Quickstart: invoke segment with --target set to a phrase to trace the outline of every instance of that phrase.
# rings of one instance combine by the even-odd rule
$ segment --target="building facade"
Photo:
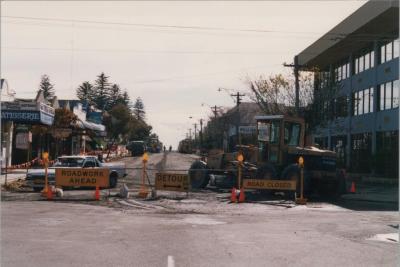
[[[317,122],[313,132],[314,142],[323,147],[335,150],[339,157],[339,164],[346,167],[352,172],[367,173],[374,173],[389,177],[398,177],[398,172],[399,82],[399,1],[369,1],[326,34],[303,51],[297,55],[300,68],[305,71],[311,71],[315,72],[314,97],[318,112],[316,120]]]

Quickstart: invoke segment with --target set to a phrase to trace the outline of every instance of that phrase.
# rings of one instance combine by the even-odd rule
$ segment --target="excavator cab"
[[[255,118],[257,122],[258,148],[259,153],[258,158],[258,163],[263,163],[268,162],[274,165],[285,165],[287,161],[288,152],[290,148],[303,147],[304,145],[305,124],[303,118],[284,116],[286,115],[267,115],[265,116],[256,116]]]

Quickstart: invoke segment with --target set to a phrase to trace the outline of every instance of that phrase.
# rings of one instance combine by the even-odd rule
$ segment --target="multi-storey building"
[[[298,63],[303,70],[311,70],[315,72],[314,98],[319,110],[315,129],[313,133],[314,141],[321,146],[337,151],[341,163],[351,171],[366,173],[371,172],[392,177],[398,177],[398,170],[399,82],[399,1],[369,1],[298,55]]]

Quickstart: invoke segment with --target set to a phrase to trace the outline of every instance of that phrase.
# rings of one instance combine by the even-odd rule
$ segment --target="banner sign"
[[[186,174],[161,173],[160,173],[156,173],[155,186],[156,190],[174,191],[187,192],[189,191],[189,176]]]
[[[12,121],[27,124],[31,124],[40,123],[48,125],[52,125],[54,120],[54,115],[47,114],[42,112],[43,111],[35,111],[9,110],[2,110],[1,113],[1,119],[7,121]]]
[[[243,187],[247,189],[268,189],[287,190],[296,190],[296,181],[288,180],[275,180],[255,179],[244,179],[243,182]]]
[[[55,171],[56,171],[55,176],[56,186],[87,187],[85,186],[96,187],[94,186],[103,187],[109,187],[109,169],[101,168],[56,168]]]

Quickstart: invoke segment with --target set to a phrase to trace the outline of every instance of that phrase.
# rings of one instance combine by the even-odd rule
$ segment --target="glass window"
[[[359,60],[359,72],[365,71],[364,70],[364,57],[360,57]]]
[[[374,92],[374,88],[372,87],[370,88],[369,101],[369,111],[372,112],[374,111],[373,104],[374,106],[374,96],[373,98]]]
[[[390,109],[391,107],[391,101],[392,89],[391,82],[387,82],[389,83],[386,83],[385,90],[385,108],[383,109]]]
[[[379,62],[384,63],[386,60],[385,54],[386,55],[385,49],[385,45],[384,45],[382,46],[381,47],[381,61]]]
[[[370,67],[373,68],[374,67],[374,63],[375,57],[374,51],[371,51],[370,56],[370,60],[371,64],[370,62]]]
[[[399,57],[399,50],[400,46],[399,48],[400,44],[399,39],[397,39],[394,41],[393,50],[393,58]]]
[[[353,106],[353,114],[354,116],[358,115],[358,106],[357,93],[353,93],[353,102],[352,100],[353,104],[352,102]]]
[[[355,69],[355,74],[358,74],[359,72],[359,67],[358,69],[359,65],[358,67],[359,60],[357,57],[355,60],[355,67],[354,65]]]
[[[261,122],[258,122],[258,140],[261,141],[269,141],[269,124]]]
[[[346,66],[346,78],[350,77],[349,67],[350,67],[349,63],[347,63]]]
[[[365,70],[366,70],[370,68],[370,53],[368,53],[364,56]]]
[[[399,80],[397,80],[393,82],[393,108],[395,108],[399,107]]]
[[[289,145],[290,146],[297,146],[299,145],[300,135],[300,125],[297,123],[295,123],[285,122],[284,137],[284,143]]]
[[[270,143],[273,144],[278,144],[279,142],[279,131],[280,127],[279,126],[280,122],[278,121],[273,121],[271,124],[271,130]]]
[[[357,91],[358,107],[358,115],[362,115],[364,113],[363,110],[363,93],[364,92],[360,91],[358,93]]]
[[[379,110],[384,110],[385,108],[385,84],[381,84],[380,86],[379,84],[379,94],[380,98],[379,105]]]
[[[369,89],[365,89],[364,91],[363,89],[363,108],[364,114],[369,113]]]
[[[391,41],[390,43],[386,44],[386,61],[388,61],[392,59],[393,58],[392,51],[392,47],[393,43]]]

